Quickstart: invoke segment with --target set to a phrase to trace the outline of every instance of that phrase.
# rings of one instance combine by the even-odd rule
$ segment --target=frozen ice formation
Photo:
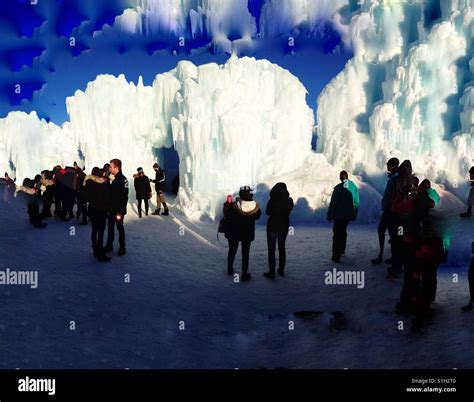
[[[175,70],[156,76],[152,86],[144,86],[141,80],[136,84],[127,82],[124,76],[101,75],[88,85],[85,92],[78,91],[66,100],[69,119],[62,127],[38,119],[35,113],[15,112],[0,120],[0,169],[8,171],[15,167],[17,179],[30,176],[57,163],[70,164],[82,156],[87,169],[100,165],[116,156],[123,161],[125,173],[132,174],[139,165],[150,171],[154,160],[154,149],[174,146],[180,161],[180,178],[179,205],[187,215],[198,217],[203,214],[213,217],[218,213],[223,197],[246,184],[254,186],[268,178],[282,175],[301,168],[311,151],[311,142],[314,119],[313,113],[306,103],[306,90],[297,78],[285,70],[265,60],[231,57],[225,65],[209,64],[197,67],[189,61],[181,61]]]
[[[366,2],[361,12],[352,17],[349,28],[355,54],[343,71],[336,76],[318,97],[318,150],[326,155],[331,163],[342,166],[367,178],[383,169],[388,157],[393,156],[412,160],[415,172],[419,175],[444,184],[456,191],[457,183],[466,180],[466,172],[473,163],[472,138],[474,133],[473,112],[474,59],[473,55],[474,13],[472,0],[448,0],[419,2]]]

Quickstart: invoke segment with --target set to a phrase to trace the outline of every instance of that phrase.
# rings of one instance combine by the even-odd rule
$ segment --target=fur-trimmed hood
[[[257,213],[260,208],[259,204],[255,201],[251,201],[237,200],[234,205],[234,209],[239,213],[243,215],[251,215]]]

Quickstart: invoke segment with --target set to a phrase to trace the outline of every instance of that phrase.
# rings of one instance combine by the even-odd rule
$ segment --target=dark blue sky
[[[28,112],[36,110],[39,116],[59,124],[68,119],[64,100],[78,89],[84,90],[88,82],[94,80],[98,74],[125,74],[128,80],[137,82],[139,76],[143,75],[144,83],[150,85],[156,75],[174,68],[179,60],[190,60],[198,65],[211,62],[224,63],[230,55],[215,50],[210,43],[212,38],[206,33],[192,39],[187,39],[185,48],[178,47],[178,38],[166,35],[151,37],[115,35],[101,35],[93,37],[93,32],[99,30],[105,23],[109,24],[129,6],[127,0],[40,0],[37,5],[31,5],[29,0],[2,0],[0,6],[0,117],[5,117],[10,111],[17,110]],[[304,28],[299,30],[299,36],[295,38],[295,48],[288,47],[288,37],[254,38],[254,48],[241,51],[240,56],[248,55],[261,59],[265,58],[289,70],[301,80],[309,92],[307,102],[315,110],[317,97],[326,84],[341,70],[352,54],[333,50],[340,45],[340,37],[329,22],[322,22],[322,29],[317,37],[305,34]],[[249,0],[249,10],[258,21],[263,0]],[[75,37],[75,46],[70,46],[70,36]],[[17,84],[21,86],[21,92],[17,93]],[[238,38],[238,34],[232,32],[233,38]]]

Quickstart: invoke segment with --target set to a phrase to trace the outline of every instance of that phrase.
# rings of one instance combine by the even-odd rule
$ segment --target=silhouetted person
[[[82,169],[78,165],[75,161],[74,164],[74,178],[73,187],[75,192],[77,207],[76,217],[78,219],[82,218],[80,225],[87,225],[87,202],[85,201],[82,193],[83,189],[83,182],[86,175]]]
[[[166,185],[166,175],[164,170],[156,163],[152,166],[155,171],[155,179],[150,179],[151,182],[155,183],[156,199],[157,207],[153,215],[160,215],[161,206],[163,203],[164,211],[162,215],[169,215],[169,209],[168,209],[165,197]]]
[[[415,197],[414,195],[415,214],[414,218],[416,227],[414,234],[416,240],[420,239],[415,255],[414,273],[421,282],[421,291],[417,294],[411,296],[411,300],[416,304],[416,308],[422,312],[427,312],[431,302],[435,301],[437,288],[437,271],[441,262],[445,260],[447,252],[442,237],[446,235],[441,211],[433,210],[439,203],[440,198],[437,192],[431,188],[430,180],[426,179],[419,184]]]
[[[107,209],[109,204],[109,186],[106,178],[103,177],[103,171],[100,171],[98,167],[94,167],[92,170],[92,175],[84,177],[83,186],[81,193],[82,200],[89,203],[88,214],[91,221],[92,230],[91,231],[91,240],[94,256],[101,262],[108,262],[112,259],[105,255],[103,244],[104,242],[104,234],[106,226],[108,213]]]
[[[143,168],[137,168],[137,174],[134,175],[134,186],[136,194],[136,198],[138,203],[138,210],[139,218],[142,218],[142,201],[144,202],[145,208],[145,215],[148,216],[149,208],[149,200],[152,192],[149,179],[144,173]]]
[[[335,186],[331,199],[327,215],[327,219],[330,221],[334,221],[333,230],[332,260],[339,263],[341,255],[345,254],[347,238],[347,227],[350,221],[356,219],[359,203],[359,196],[357,188],[353,182],[348,179],[348,173],[345,171],[340,171],[340,179],[341,183]]]
[[[4,186],[3,199],[6,203],[10,203],[13,200],[16,189],[15,185],[14,180],[9,177],[8,173],[5,173],[4,176],[3,183],[4,181]]]
[[[54,216],[63,220],[61,217],[62,205],[62,196],[60,188],[59,178],[61,169],[63,169],[58,165],[53,168],[53,179],[55,183],[53,190],[54,199],[54,203],[55,207]]]
[[[41,214],[42,218],[48,218],[52,217],[51,209],[54,199],[55,183],[53,179],[53,173],[46,170],[41,173],[41,184],[45,190],[42,195],[43,203],[42,213]]]
[[[277,183],[270,192],[270,199],[266,208],[266,213],[269,217],[267,224],[267,238],[268,252],[269,272],[263,274],[264,276],[271,279],[275,279],[276,259],[275,255],[276,247],[276,243],[278,243],[279,257],[279,265],[278,274],[284,276],[286,257],[286,251],[285,246],[289,228],[289,216],[294,205],[293,200],[290,196],[285,183]]]
[[[127,206],[129,189],[129,185],[128,181],[122,172],[122,162],[118,159],[114,159],[110,161],[110,172],[114,177],[114,178],[109,187],[110,195],[110,205],[108,219],[108,235],[107,244],[105,248],[105,252],[113,251],[113,246],[115,235],[115,228],[116,226],[119,234],[119,250],[118,255],[121,256],[126,253],[125,242],[124,218],[127,212]]]
[[[418,183],[416,182],[412,172],[412,166],[410,160],[404,160],[398,168],[398,174],[394,180],[391,201],[391,230],[393,234],[391,241],[392,257],[391,266],[387,270],[389,277],[395,277],[402,272],[402,268],[404,263],[404,257],[406,262],[411,259],[412,254],[414,258],[414,250],[412,250],[411,237],[405,235],[413,228],[410,216],[413,212],[413,206],[409,201],[410,195],[415,190]]]
[[[469,171],[470,183],[470,188],[468,197],[466,203],[467,207],[467,211],[463,213],[459,214],[461,218],[467,218],[471,217],[472,209],[473,204],[474,206],[474,166],[472,167],[471,167]]]
[[[74,215],[73,210],[75,201],[74,180],[74,169],[71,167],[67,167],[63,169],[59,169],[55,176],[56,184],[56,188],[59,198],[61,202],[61,211],[60,216],[62,221],[67,221],[69,215],[69,219],[73,219]]]
[[[471,311],[473,307],[474,291],[474,257],[472,257],[471,260],[468,273],[468,280],[469,284],[470,298],[469,303],[465,306],[462,307],[462,311]]]
[[[379,250],[379,254],[376,259],[371,260],[372,263],[377,264],[383,262],[383,257],[385,242],[385,233],[388,229],[390,240],[393,236],[393,226],[391,223],[392,218],[391,209],[391,200],[392,198],[395,179],[398,174],[397,169],[399,165],[399,160],[396,158],[391,158],[387,163],[388,178],[382,200],[382,213],[378,227]]]
[[[224,213],[228,222],[226,229],[225,236],[228,240],[229,244],[228,261],[228,272],[231,276],[234,272],[233,265],[239,242],[241,242],[242,251],[242,281],[250,280],[251,276],[248,271],[249,267],[249,255],[251,243],[255,237],[255,221],[261,217],[261,211],[259,205],[253,198],[252,190],[248,185],[240,188],[239,196],[236,201],[224,207]]]

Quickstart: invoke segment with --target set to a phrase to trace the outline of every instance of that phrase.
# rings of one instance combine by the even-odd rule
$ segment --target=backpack
[[[218,231],[218,233],[226,233],[227,230],[229,225],[229,221],[227,217],[224,216],[219,222]]]

